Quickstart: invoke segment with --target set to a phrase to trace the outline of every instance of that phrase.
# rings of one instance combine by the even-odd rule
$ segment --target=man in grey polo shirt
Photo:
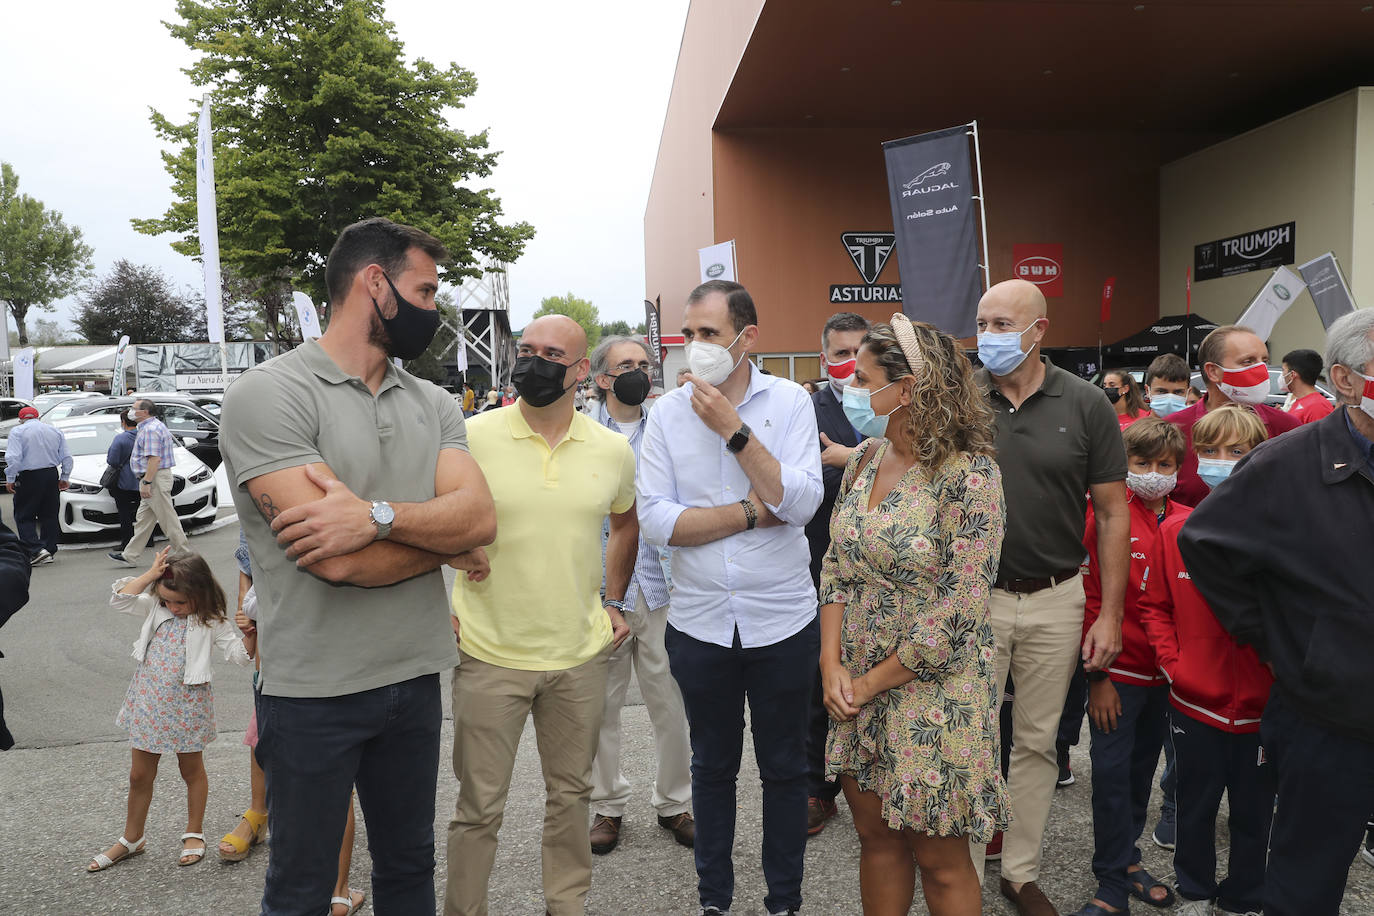
[[[332,317],[324,336],[242,374],[227,390],[223,410],[222,451],[254,565],[262,665],[257,707],[259,735],[256,756],[266,775],[272,849],[262,906],[264,916],[315,913],[332,894],[351,790],[355,783],[368,831],[374,905],[380,913],[434,913],[434,810],[441,712],[438,673],[458,663],[440,565],[495,538],[495,509],[485,479],[468,453],[461,410],[446,392],[393,366],[391,357],[413,358],[425,349],[436,327],[437,262],[448,257],[440,242],[421,231],[380,218],[346,227],[329,254],[326,270]]]
[[[1039,352],[1048,323],[1045,299],[1035,285],[1019,279],[993,285],[978,306],[979,356],[984,365],[975,375],[996,414],[997,449],[1007,507],[1007,522],[998,576],[989,603],[996,644],[996,669],[1000,696],[1010,673],[1015,685],[1013,734],[1001,737],[1013,745],[1008,777],[1015,818],[1003,842],[1001,891],[1024,916],[1052,916],[1057,912],[1037,885],[1043,834],[1058,774],[1055,739],[1068,686],[1080,653],[1088,672],[1104,671],[1120,651],[1124,591],[1129,561],[1129,518],[1126,500],[1126,455],[1115,412],[1101,389],[1055,366]],[[1084,637],[1084,593],[1080,577],[1087,494],[1094,502],[1103,594],[1101,616]],[[974,859],[981,873],[983,851],[976,847]]]

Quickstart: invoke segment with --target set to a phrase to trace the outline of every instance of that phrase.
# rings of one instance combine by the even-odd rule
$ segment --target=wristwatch
[[[602,601],[603,608],[610,607],[615,609],[623,614],[627,611],[627,604],[622,600],[606,598]]]
[[[394,508],[388,503],[384,501],[373,501],[371,505],[370,519],[376,528],[376,539],[384,539],[389,536],[395,516]]]
[[[743,424],[729,439],[726,444],[727,450],[733,454],[737,454],[743,450],[747,445],[753,432],[747,424]]]

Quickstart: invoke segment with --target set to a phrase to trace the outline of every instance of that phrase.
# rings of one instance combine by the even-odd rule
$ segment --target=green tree
[[[487,150],[487,132],[470,135],[447,126],[445,110],[461,108],[477,87],[474,74],[452,63],[444,70],[421,58],[407,66],[402,45],[378,0],[177,0],[180,22],[167,24],[170,32],[200,55],[186,71],[195,85],[209,88],[212,97],[220,252],[222,261],[256,283],[269,335],[289,308],[292,285],[323,302],[325,256],[343,227],[368,216],[384,216],[422,228],[439,238],[455,257],[441,272],[450,281],[481,274],[480,260],[516,261],[534,230],[526,223],[501,225],[501,203],[491,190],[474,186],[489,177],[498,155]],[[196,209],[196,114],[180,125],[154,110],[151,120],[160,136],[178,148],[162,155],[176,199],[161,218],[133,220],[136,229],[147,234],[179,233],[174,249],[192,256],[200,255]]]
[[[83,298],[75,323],[81,334],[93,344],[115,344],[124,333],[135,343],[157,343],[207,340],[205,309],[198,296],[178,291],[164,274],[152,267],[136,265],[122,259],[116,262],[108,274],[97,281]]]
[[[27,346],[29,342],[26,320],[30,307],[51,311],[56,301],[76,291],[92,271],[92,249],[84,243],[80,229],[65,225],[60,212],[47,210],[40,201],[18,192],[18,176],[8,163],[0,163],[0,301],[5,301],[14,317],[20,346]]]
[[[630,336],[633,332],[627,321],[619,320],[610,323],[604,323],[600,327],[602,337],[617,336],[615,335]]]
[[[577,297],[570,291],[566,296],[553,296],[542,299],[540,308],[532,317],[537,318],[553,314],[559,314],[567,316],[578,322],[586,332],[589,351],[596,346],[602,335],[602,327],[598,309],[592,302]]]

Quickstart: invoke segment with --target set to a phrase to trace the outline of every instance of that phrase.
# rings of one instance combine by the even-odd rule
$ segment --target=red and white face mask
[[[1263,404],[1270,390],[1270,380],[1268,367],[1263,363],[1256,363],[1250,366],[1238,369],[1223,368],[1223,381],[1217,386],[1229,399],[1239,404],[1252,405]]]
[[[1362,391],[1361,400],[1358,406],[1374,420],[1374,377],[1366,376],[1361,373],[1350,370],[1363,379],[1365,383]]]
[[[826,368],[830,383],[838,393],[842,394],[844,389],[853,383],[857,361],[854,357],[845,361],[837,363],[832,363],[826,360]]]

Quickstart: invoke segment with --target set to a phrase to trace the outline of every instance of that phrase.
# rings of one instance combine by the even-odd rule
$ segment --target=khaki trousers
[[[140,500],[135,519],[133,536],[125,546],[123,553],[125,560],[135,564],[151,539],[155,526],[161,525],[162,530],[176,552],[187,551],[188,542],[172,500],[171,492],[173,475],[170,470],[158,470],[155,475],[149,498]]]
[[[1080,575],[1049,588],[1025,595],[993,588],[989,600],[991,624],[995,634],[997,697],[1003,696],[1009,671],[1015,684],[1012,734],[1001,739],[1013,741],[1008,776],[1014,821],[1004,835],[1001,876],[1014,883],[1037,881],[1041,862],[1042,840],[1056,786],[1058,771],[1055,742],[1067,691],[1082,646],[1085,599]],[[981,883],[984,874],[985,846],[972,843],[973,860]]]
[[[527,717],[533,715],[538,750],[547,793],[542,842],[543,883],[546,911],[553,916],[583,914],[591,879],[591,853],[587,835],[592,763],[605,700],[608,651],[575,668],[559,671],[530,671],[502,668],[473,659],[460,651],[461,664],[454,672],[452,690],[454,729],[453,769],[460,782],[456,811],[448,832],[445,916],[486,916],[488,885],[520,737]]]
[[[657,767],[651,802],[660,817],[670,817],[691,810],[690,747],[686,715],[679,687],[671,674],[664,640],[667,622],[667,607],[649,611],[641,592],[634,612],[624,614],[632,635],[610,656],[604,712],[593,769],[592,811],[612,817],[623,816],[631,794],[631,786],[621,770],[621,715],[633,668],[653,728]]]

